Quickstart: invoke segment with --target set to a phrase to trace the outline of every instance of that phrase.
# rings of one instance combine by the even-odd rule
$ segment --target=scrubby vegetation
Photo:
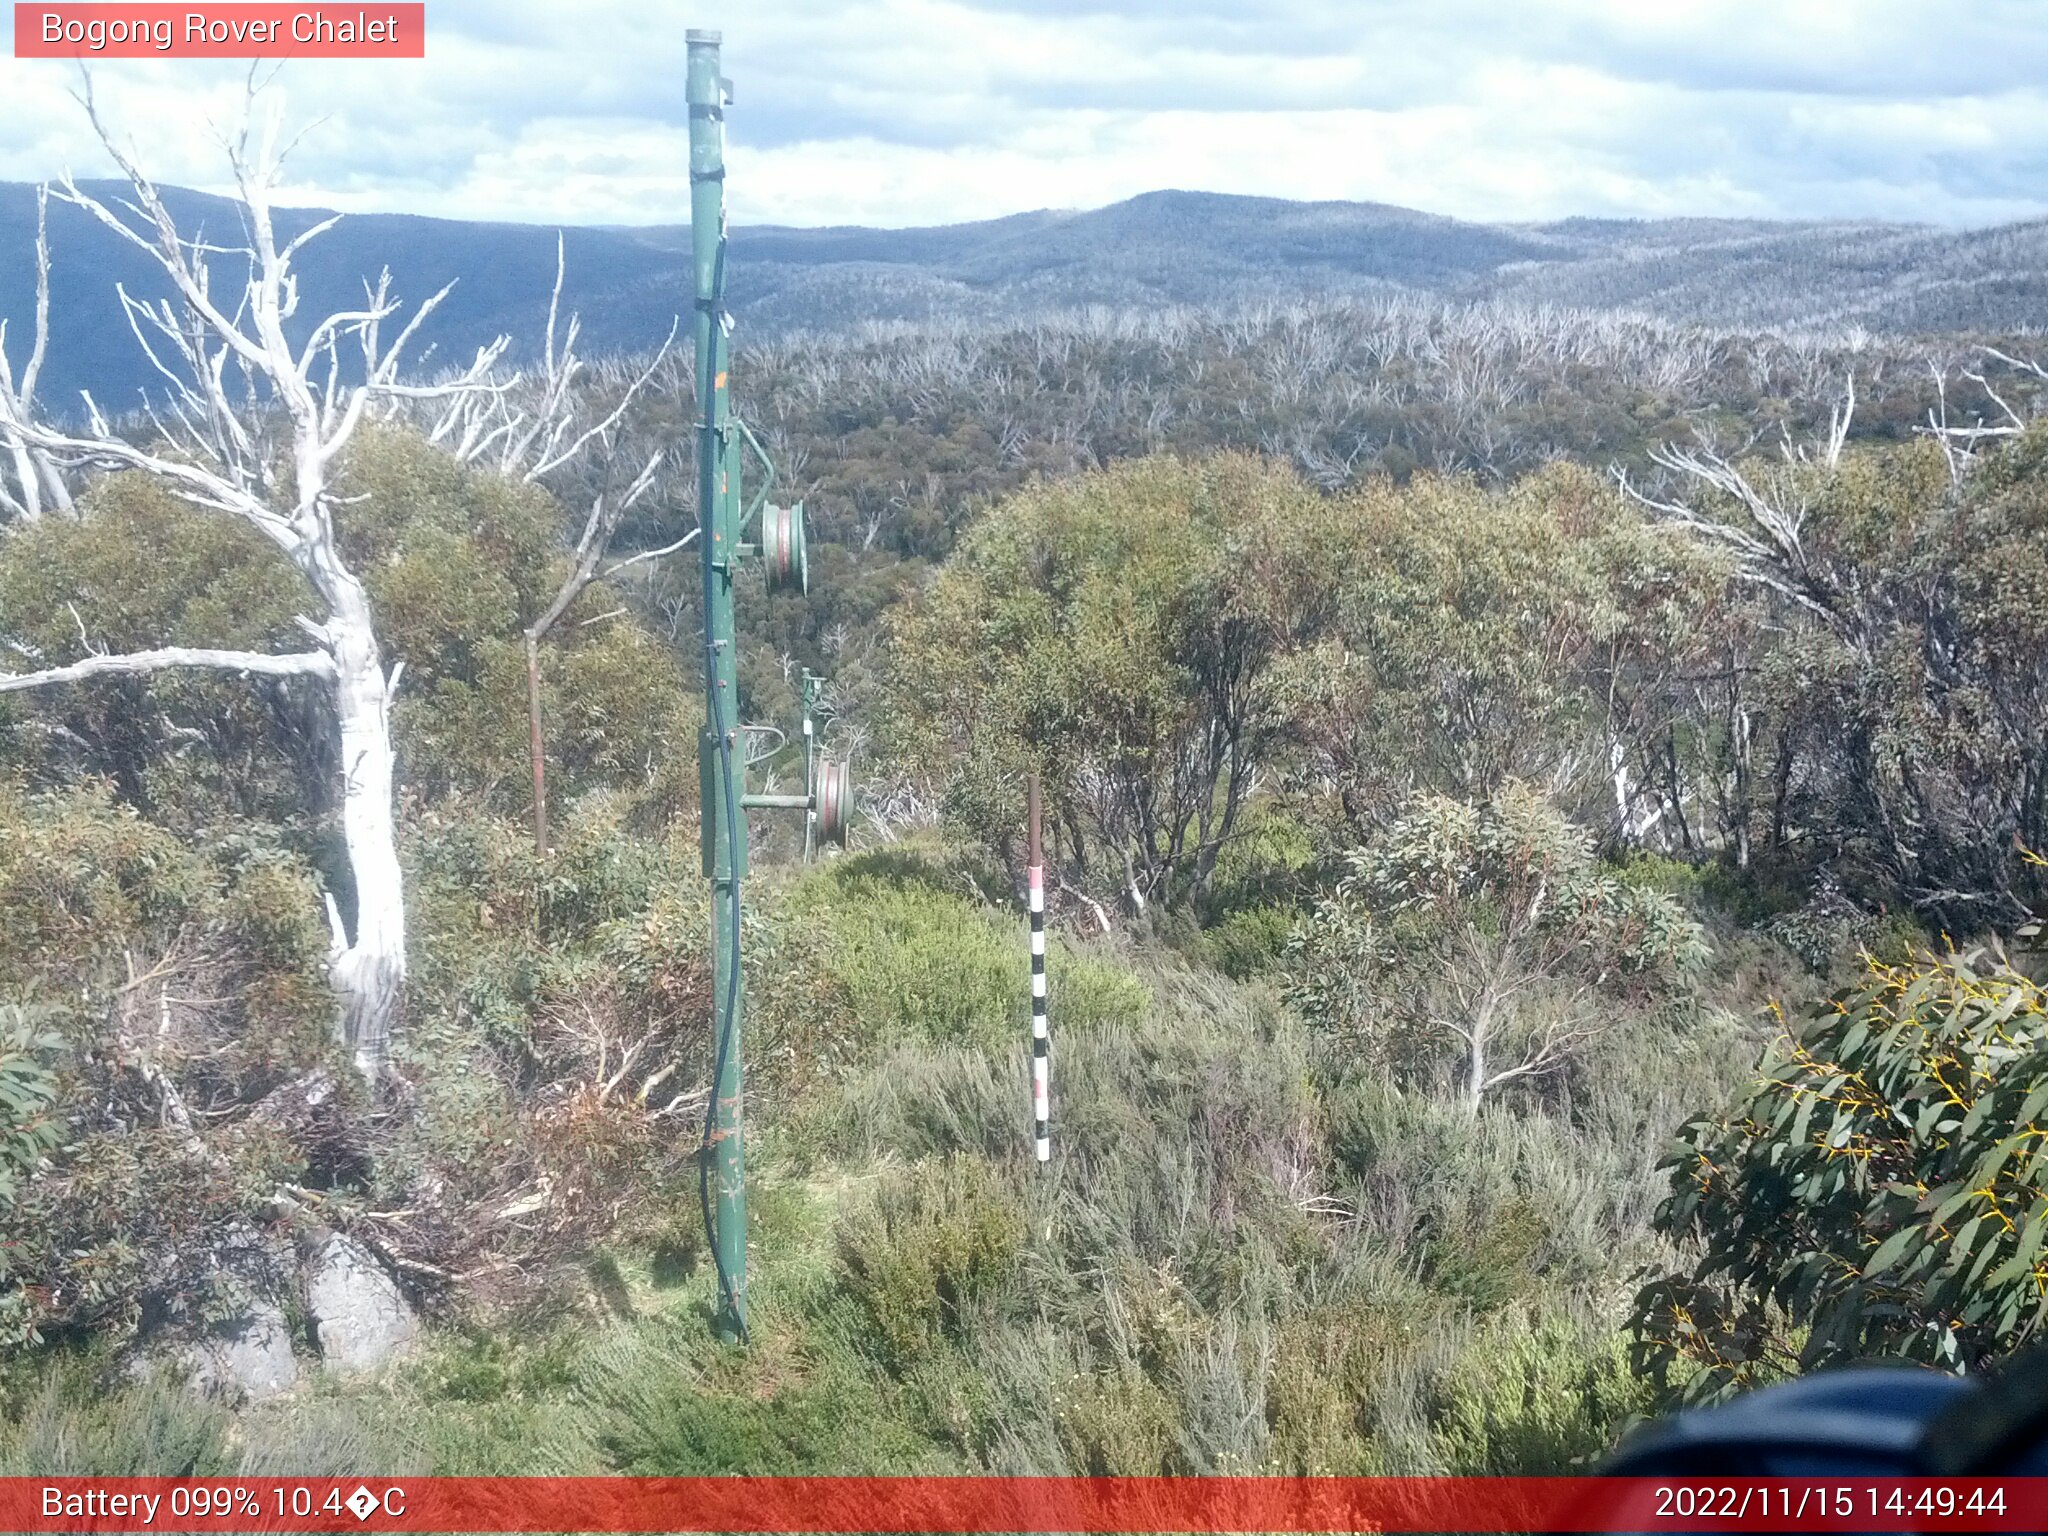
[[[872,810],[848,853],[805,868],[782,832],[761,839],[748,914],[753,1337],[743,1350],[713,1340],[695,1158],[708,1075],[707,895],[698,864],[687,577],[594,583],[541,657],[555,833],[543,852],[528,829],[526,626],[560,583],[567,517],[546,491],[455,464],[395,422],[349,448],[350,550],[405,679],[396,709],[411,972],[387,1080],[360,1081],[333,1034],[323,907],[352,901],[336,835],[329,723],[301,679],[160,675],[0,695],[0,1463],[38,1471],[1561,1472],[1597,1456],[1639,1415],[1824,1361],[1881,1352],[1974,1367],[2037,1325],[2042,1269],[2040,994],[2027,955],[1959,952],[2021,925],[2042,894],[2044,438],[2035,429],[1971,458],[1903,430],[1776,460],[1653,457],[1683,409],[1613,445],[1641,491],[1536,450],[1455,472],[1494,401],[1442,438],[1440,474],[1384,449],[1318,481],[1254,443],[1097,444],[1104,467],[1017,454],[1005,424],[941,370],[890,429],[794,411],[777,422],[794,474],[824,481],[819,582],[850,581],[809,616],[781,597],[744,616],[748,713],[785,716],[796,661],[834,661],[837,740],[857,745]],[[134,475],[107,475],[60,515],[0,532],[0,650],[39,667],[118,647],[288,641],[298,597],[276,556]],[[317,1377],[257,1402],[198,1391],[185,1348],[269,1303],[308,1350],[287,1258],[295,1236],[345,1231],[395,1277],[431,1324],[424,1350],[377,1376]],[[1050,831],[1056,1161],[1030,1162],[1019,822],[1024,771],[1044,776]],[[862,457],[945,440],[949,457],[912,496]],[[1577,399],[1596,416],[1618,383],[1597,358]],[[663,393],[632,430],[679,419]]]

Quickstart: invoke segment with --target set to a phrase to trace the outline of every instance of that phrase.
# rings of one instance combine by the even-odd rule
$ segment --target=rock
[[[264,1400],[290,1390],[299,1380],[302,1366],[294,1354],[294,1336],[281,1300],[292,1292],[297,1262],[290,1238],[272,1226],[237,1221],[218,1231],[208,1256],[211,1273],[206,1289],[210,1305],[222,1307],[228,1320],[206,1327],[189,1296],[181,1296],[152,1325],[150,1347],[134,1356],[129,1368],[140,1378],[164,1360],[177,1364],[197,1389],[231,1400]]]
[[[420,1331],[416,1316],[393,1278],[362,1245],[337,1232],[318,1239],[305,1269],[305,1297],[322,1359],[329,1368],[346,1375],[373,1371],[412,1352],[417,1345]]]
[[[282,1309],[268,1303],[259,1303],[241,1320],[186,1347],[193,1384],[218,1395],[261,1401],[290,1390],[299,1378],[299,1364],[293,1352],[291,1334]]]

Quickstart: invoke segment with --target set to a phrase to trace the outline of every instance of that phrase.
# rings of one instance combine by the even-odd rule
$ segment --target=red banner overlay
[[[398,3],[375,0],[328,4],[221,3],[211,0],[196,5],[98,3],[14,4],[14,55],[19,58],[423,58],[425,54],[425,4],[420,0]]]
[[[0,1479],[0,1530],[15,1532],[860,1532],[899,1533],[1432,1532],[2048,1531],[2048,1479],[1324,1478],[417,1478],[357,1479]]]

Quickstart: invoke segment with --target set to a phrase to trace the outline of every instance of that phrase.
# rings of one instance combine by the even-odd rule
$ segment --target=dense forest
[[[2042,376],[2027,338],[1748,334],[1582,312],[1402,299],[1119,313],[762,342],[736,356],[740,404],[813,517],[812,592],[742,602],[744,714],[791,732],[801,668],[831,676],[829,742],[852,753],[866,810],[848,851],[806,865],[786,824],[761,823],[747,916],[754,1317],[744,1348],[716,1341],[696,1164],[709,1058],[708,894],[698,861],[696,551],[650,558],[690,528],[690,368],[674,356],[553,369],[508,417],[442,416],[402,395],[355,418],[282,388],[267,440],[180,417],[111,425],[89,451],[32,430],[18,347],[0,399],[0,686],[0,722],[0,1462],[8,1472],[1560,1472],[1589,1463],[1645,1414],[1843,1359],[1890,1355],[1973,1369],[2013,1349],[2042,1319],[2048,1189],[2030,1138],[2048,1088],[2048,1010],[2030,948],[2048,833],[2048,430],[2031,425]],[[358,590],[379,650],[405,966],[374,1053],[352,985],[379,874],[347,731],[345,623]],[[1056,1156],[1030,1161],[1021,813],[1027,772],[1046,785]],[[296,430],[330,483],[331,528],[271,527],[216,487],[269,486]],[[536,847],[529,745],[543,729],[551,830]],[[242,657],[204,670],[119,666],[176,649]],[[527,419],[567,422],[560,437],[509,448]]]

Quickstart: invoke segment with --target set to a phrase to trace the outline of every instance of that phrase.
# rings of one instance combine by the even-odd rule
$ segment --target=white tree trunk
[[[1480,1108],[1489,1085],[1487,1049],[1499,996],[1490,984],[1473,1013],[1465,1035],[1468,1047],[1466,1089],[1467,1106],[1476,1113]]]
[[[402,1007],[406,964],[405,905],[396,840],[393,749],[390,728],[393,677],[384,672],[365,594],[352,575],[334,579],[335,617],[327,627],[336,670],[334,694],[341,746],[343,831],[356,895],[353,933],[345,933],[338,914],[330,913],[333,930],[330,977],[339,1000],[342,1039],[365,1078],[374,1083],[383,1075],[392,1034]]]
[[[448,413],[432,435],[437,440],[459,426],[470,449],[512,440],[530,481],[606,437],[655,370],[651,364],[604,419],[580,432],[570,385],[581,369],[571,341],[556,349],[551,303],[545,392],[537,410],[514,411],[502,401],[514,382],[493,373],[509,337],[480,349],[469,368],[416,384],[401,379],[401,356],[451,289],[436,293],[387,341],[383,328],[400,314],[388,271],[366,289],[364,304],[314,322],[296,347],[286,332],[301,297],[292,261],[335,217],[279,242],[270,209],[287,145],[276,118],[253,125],[254,76],[240,132],[226,140],[248,245],[232,250],[182,236],[156,188],[100,120],[86,77],[82,100],[93,128],[126,177],[133,196],[111,206],[66,177],[57,193],[161,268],[176,298],[154,306],[119,292],[124,317],[170,387],[167,410],[149,413],[166,446],[145,446],[116,432],[87,396],[88,426],[66,431],[38,417],[32,397],[48,338],[49,260],[38,209],[36,340],[18,378],[0,346],[0,510],[26,520],[71,508],[61,468],[143,471],[192,505],[245,521],[302,571],[322,602],[320,617],[298,619],[317,649],[286,655],[176,648],[86,658],[26,675],[0,672],[0,693],[100,676],[199,666],[276,676],[317,676],[331,685],[340,738],[341,816],[356,898],[350,922],[330,895],[330,981],[337,995],[340,1038],[372,1084],[382,1076],[405,996],[406,942],[403,882],[397,851],[390,707],[399,669],[384,670],[367,594],[339,552],[332,468],[371,409],[439,401]],[[594,570],[616,516],[598,503],[577,555]],[[238,296],[213,284],[210,259],[246,257],[249,277]],[[658,460],[649,462],[618,511],[649,490]],[[289,427],[290,481],[275,447],[278,422]]]
[[[43,480],[38,467],[31,457],[26,444],[16,441],[10,445],[16,488],[10,501],[19,508],[17,515],[24,521],[35,521],[40,518],[43,486]],[[6,494],[6,487],[0,484],[0,494]]]

